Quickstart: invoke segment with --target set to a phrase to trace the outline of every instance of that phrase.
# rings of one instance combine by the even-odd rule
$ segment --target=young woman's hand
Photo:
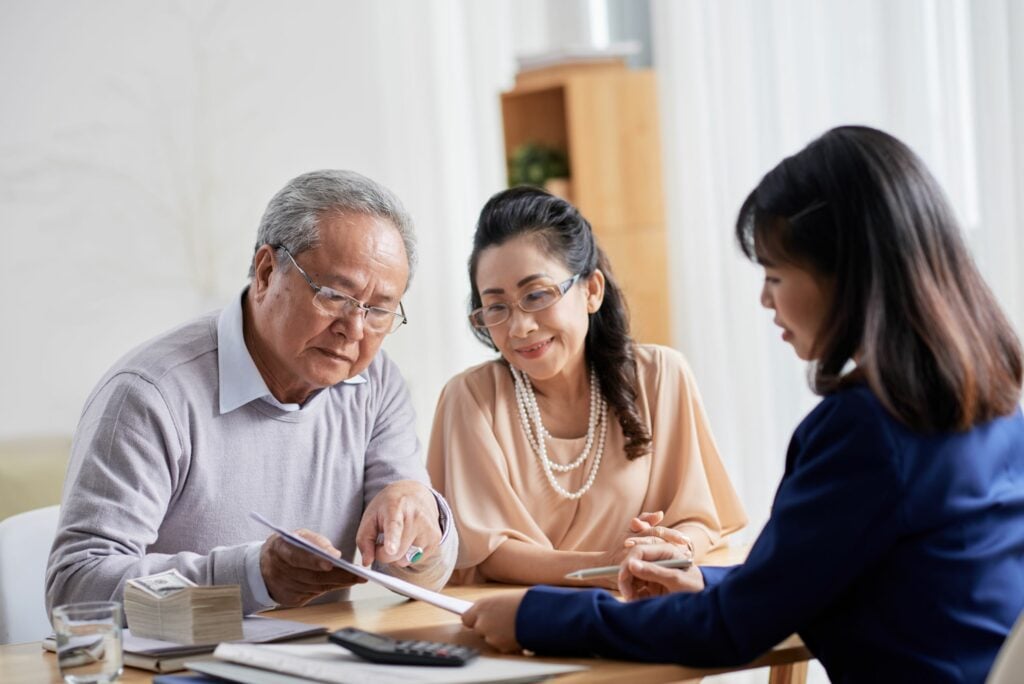
[[[508,592],[478,600],[462,615],[462,621],[465,626],[479,633],[488,644],[500,652],[509,653],[518,653],[523,650],[516,640],[515,631],[516,613],[527,590]]]
[[[664,544],[644,544],[633,547],[622,564],[617,579],[618,589],[628,601],[682,591],[689,592],[701,591],[704,587],[703,576],[695,564],[684,570],[654,565],[651,561],[690,557],[687,551],[682,551],[676,545]]]
[[[663,511],[644,512],[630,521],[627,534],[621,546],[611,548],[602,555],[599,560],[593,563],[596,566],[621,566],[629,557],[632,550],[640,546],[664,546],[671,549],[666,558],[693,558],[693,548],[691,540],[679,531],[659,524],[664,518]],[[581,582],[587,585],[612,590],[619,589],[619,581],[617,576],[594,577]]]

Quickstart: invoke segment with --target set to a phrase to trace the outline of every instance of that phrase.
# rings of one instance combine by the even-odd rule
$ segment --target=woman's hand
[[[497,650],[506,653],[518,653],[523,650],[516,640],[515,631],[516,614],[525,594],[526,590],[508,592],[478,600],[462,615],[463,624],[477,632],[483,637],[484,641]]]
[[[630,521],[628,528],[628,535],[621,546],[614,547],[603,553],[599,560],[593,562],[593,566],[621,566],[627,559],[631,551],[636,547],[658,545],[669,547],[673,550],[667,558],[694,558],[692,541],[685,535],[674,529],[659,524],[664,518],[663,512],[658,512],[644,512]],[[580,582],[584,584],[611,590],[619,589],[619,581],[615,575],[589,578]]]
[[[674,545],[666,544],[646,544],[633,547],[622,564],[617,579],[618,587],[623,596],[628,600],[652,597],[674,592],[695,592],[703,590],[704,586],[703,576],[694,564],[683,570],[654,565],[651,561],[690,557],[690,555],[680,555],[680,549]]]
[[[667,543],[688,549],[692,559],[694,549],[691,539],[676,529],[659,525],[665,517],[662,511],[655,512],[644,512],[630,521],[629,530],[634,536],[627,537],[623,545],[628,549],[643,544],[650,544]]]

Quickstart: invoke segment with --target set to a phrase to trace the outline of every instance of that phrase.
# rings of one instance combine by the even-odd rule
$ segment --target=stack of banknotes
[[[243,639],[240,589],[239,585],[199,586],[172,569],[154,575],[132,579],[126,583],[124,598],[125,612],[131,635],[185,644],[207,644]]]

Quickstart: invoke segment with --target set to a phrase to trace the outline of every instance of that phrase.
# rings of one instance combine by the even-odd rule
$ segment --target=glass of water
[[[57,642],[58,665],[62,676],[66,684],[81,684],[106,683],[115,681],[123,672],[122,653],[122,630],[121,605],[116,602],[86,602],[63,605],[54,608],[52,616]]]

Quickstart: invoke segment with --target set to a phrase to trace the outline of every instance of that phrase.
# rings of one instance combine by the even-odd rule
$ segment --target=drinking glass
[[[116,602],[86,602],[62,605],[54,608],[52,616],[57,642],[58,663],[62,677],[67,684],[96,684],[114,682],[123,672],[122,651],[122,630],[121,605]]]

